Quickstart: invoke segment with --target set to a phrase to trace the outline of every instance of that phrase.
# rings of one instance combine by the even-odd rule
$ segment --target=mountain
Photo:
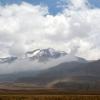
[[[78,73],[74,71],[77,71],[77,67],[79,67],[84,64],[85,64],[87,63],[82,63],[74,61],[72,62],[68,62],[62,63],[56,66],[54,66],[51,68],[41,71],[42,72],[35,77],[24,77],[20,79],[19,80],[19,81],[24,82],[29,82],[30,83],[31,82],[37,84],[38,84],[42,85],[40,84],[44,85],[48,84],[50,82],[57,80],[61,80],[65,78],[73,76],[73,75],[77,74],[81,75],[83,73],[79,73],[78,71]]]
[[[0,58],[0,70],[2,74],[1,76],[0,74],[0,82],[4,82],[4,83],[8,82],[13,83],[33,84],[34,88],[57,88],[69,90],[100,90],[100,60],[90,62],[84,59],[67,53],[63,51],[58,51],[51,48],[46,48],[48,49],[37,49],[32,51],[26,52],[24,57],[20,58],[16,57]]]
[[[33,77],[37,75],[37,73],[38,75],[40,71],[20,71],[22,72],[17,72],[8,74],[4,74],[0,75],[0,82],[4,82],[5,84],[5,82],[9,83],[10,82],[11,83],[15,81],[17,80],[15,79],[18,79],[22,77]]]
[[[25,53],[24,56],[20,57],[13,57],[13,56],[5,58],[0,58],[0,74],[5,74],[17,72],[30,71],[34,71],[47,69],[60,64],[66,62],[70,62],[74,61],[81,62],[88,62],[84,59],[73,55],[67,54],[67,53],[63,51],[59,51],[51,48],[46,48],[48,49],[38,49],[31,51]]]
[[[17,57],[7,57],[5,58],[0,58],[0,63],[11,63],[16,60],[17,60]]]
[[[14,57],[12,56],[10,57],[0,58],[0,63],[12,63],[17,60],[21,60],[29,59],[29,60],[33,61],[37,60],[39,62],[43,62],[43,63],[53,59],[55,59],[66,56],[68,54],[66,52],[62,51],[58,51],[52,48],[49,48],[45,49],[38,49],[31,51],[26,52],[22,58],[21,56],[20,59],[18,58],[20,57]]]
[[[39,62],[43,62],[47,61],[51,59],[55,59],[59,58],[63,56],[66,56],[68,54],[66,52],[62,51],[57,51],[52,48],[48,48],[46,49],[38,49],[28,52],[25,54],[26,58],[30,58],[32,60],[38,60]]]
[[[82,58],[74,56],[69,54],[64,51],[58,51],[52,48],[49,48],[45,49],[38,49],[31,51],[26,52],[24,55],[24,57],[20,57],[21,58],[19,59],[19,57],[13,57],[14,56],[4,58],[0,58],[0,63],[12,63],[16,61],[17,60],[21,60],[29,59],[31,61],[36,61],[44,63],[44,62],[48,62],[48,61],[57,59],[62,58],[64,57],[65,59],[65,63],[67,60],[70,61],[77,60],[79,62],[86,62],[86,60]]]
[[[0,76],[0,82],[6,83],[10,83],[14,84],[18,83],[29,84],[33,84],[34,88],[57,88],[69,90],[100,90],[100,60],[90,62],[84,59],[67,53],[63,51],[58,51],[51,48],[46,48],[48,49],[37,49],[32,51],[26,52],[24,57],[21,58],[15,57],[0,58],[0,70],[2,74]]]
[[[17,82],[27,83],[31,83],[36,84],[39,86],[44,87],[49,87],[65,89],[74,90],[74,89],[79,90],[79,89],[86,90],[86,89],[93,90],[100,90],[100,60],[96,61],[84,63],[82,62],[75,62],[77,61],[63,63],[48,69],[41,71],[41,73],[40,73],[34,77],[23,77],[17,80]]]
[[[65,53],[67,52],[62,51],[58,51],[51,48],[46,48],[48,49],[37,49],[32,51],[26,52],[24,57],[19,57],[21,58],[16,57],[12,57],[2,58],[0,60],[0,82],[9,82],[28,83],[26,82],[31,83],[40,86],[46,85],[53,82],[54,81],[60,80],[64,78],[68,75],[71,76],[72,71],[71,70],[75,69],[82,64],[86,64],[88,61],[85,60],[85,59],[75,56]]]

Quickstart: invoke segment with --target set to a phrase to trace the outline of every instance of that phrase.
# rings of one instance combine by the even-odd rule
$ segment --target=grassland
[[[94,95],[96,96],[92,95],[88,96],[90,95],[62,95],[64,96],[60,95],[51,95],[53,96],[49,95],[34,95],[36,96],[28,95],[5,95],[7,96],[2,95],[1,97],[0,95],[0,100],[100,100],[100,96]]]
[[[100,92],[96,91],[96,92],[89,91],[91,92],[87,91],[89,92],[81,91],[76,92],[74,91],[75,92],[68,91],[70,92],[66,91],[68,92],[62,90],[50,89],[44,89],[28,90],[11,90],[1,89],[0,92],[0,100],[100,100]]]

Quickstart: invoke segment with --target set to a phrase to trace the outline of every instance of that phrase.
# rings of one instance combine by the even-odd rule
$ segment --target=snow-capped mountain
[[[43,61],[47,61],[51,59],[56,59],[64,56],[68,54],[67,53],[63,51],[57,51],[51,48],[47,48],[49,49],[37,49],[33,51],[27,52],[26,54],[26,58],[30,58],[32,60],[37,60],[41,62]]]
[[[11,63],[16,60],[17,60],[17,57],[7,57],[5,58],[0,58],[0,63]]]
[[[63,63],[74,62],[88,62],[84,59],[70,54],[65,53],[67,52],[62,51],[58,51],[54,49],[50,48],[46,48],[48,49],[38,49],[31,51],[25,53],[23,57],[14,57],[0,58],[0,74],[4,74],[17,72],[26,71],[32,71],[30,70],[34,71],[47,69],[58,65]]]
[[[75,61],[81,62],[85,62],[86,60],[82,58],[78,57],[68,54],[67,53],[63,51],[59,51],[52,48],[49,48],[45,49],[38,49],[31,51],[25,53],[24,57],[19,57],[21,58],[10,56],[12,57],[0,58],[0,63],[12,63],[16,61],[25,60],[34,61],[32,62],[37,61],[42,63],[43,61],[43,63],[46,62],[50,61],[51,60],[59,60],[57,59],[61,60],[60,63],[62,60],[63,58],[64,62]]]

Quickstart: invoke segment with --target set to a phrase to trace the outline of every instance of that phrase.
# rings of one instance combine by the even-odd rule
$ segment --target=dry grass
[[[82,90],[81,92],[79,91],[75,92],[74,90],[74,92],[70,91],[70,92],[62,90],[48,89],[38,89],[34,90],[36,89],[32,90],[13,90],[1,89],[0,92],[0,100],[100,100],[100,92],[98,91],[96,92],[92,91],[94,92],[90,91],[91,92],[87,91],[89,92],[85,91],[83,92]]]
[[[50,89],[52,90],[45,90],[39,89],[41,90],[0,90],[0,100],[100,100],[100,92],[84,92],[86,91],[82,92],[72,92],[72,93],[70,92],[55,90]]]
[[[10,95],[2,95],[0,96],[0,100],[100,100],[100,95],[12,95],[8,94]]]

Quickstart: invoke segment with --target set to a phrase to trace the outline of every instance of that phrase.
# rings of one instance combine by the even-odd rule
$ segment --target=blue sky
[[[88,0],[90,3],[91,4],[96,7],[100,8],[100,0]]]
[[[58,7],[57,6],[57,2],[61,1],[59,0],[0,0],[0,3],[3,5],[8,4],[12,4],[16,3],[19,4],[23,1],[30,3],[34,5],[43,4],[43,5],[47,5],[50,13],[56,15],[54,14],[58,14],[57,13],[62,11],[62,8]],[[100,9],[100,0],[87,0],[95,7],[99,7]]]
[[[43,5],[47,5],[50,13],[53,14],[55,14],[61,11],[62,9],[57,7],[57,4],[58,0],[7,0],[3,1],[5,0],[0,0],[2,2],[0,3],[4,5],[7,4],[11,4],[15,3],[19,4],[23,1],[30,3],[34,5],[38,5],[39,4]]]

